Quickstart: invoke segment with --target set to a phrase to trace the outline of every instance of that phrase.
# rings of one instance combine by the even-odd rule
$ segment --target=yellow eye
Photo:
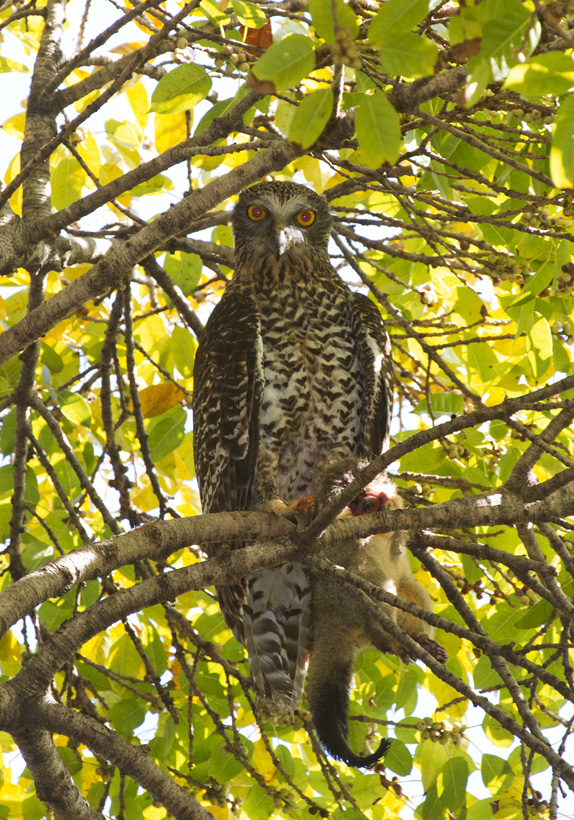
[[[296,215],[297,222],[303,227],[307,227],[313,224],[315,220],[316,216],[315,212],[311,210],[305,210]]]
[[[260,206],[254,205],[249,206],[247,213],[250,219],[254,221],[260,221],[266,216],[266,212]]]

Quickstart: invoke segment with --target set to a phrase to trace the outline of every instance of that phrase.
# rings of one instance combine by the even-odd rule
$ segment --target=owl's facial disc
[[[288,182],[274,182],[255,185],[241,193],[233,215],[233,227],[236,249],[248,264],[253,265],[258,260],[277,264],[286,259],[294,261],[301,257],[326,251],[331,223],[327,201],[304,186]]]

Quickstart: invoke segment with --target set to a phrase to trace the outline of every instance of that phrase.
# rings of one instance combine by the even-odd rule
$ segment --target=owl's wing
[[[376,458],[388,444],[390,420],[392,407],[393,381],[394,377],[390,341],[380,313],[374,302],[361,293],[351,293],[351,318],[354,332],[358,343],[364,382],[365,397],[362,424],[365,437],[365,456]]]
[[[254,501],[257,456],[258,452],[260,408],[264,383],[263,352],[258,312],[253,298],[246,293],[226,291],[212,313],[197,351],[194,365],[193,432],[195,466],[204,513],[250,509]],[[243,635],[241,613],[245,592],[245,584],[220,588],[219,594],[222,611],[226,621],[241,640]],[[208,547],[210,554],[215,554],[222,545],[212,544]]]

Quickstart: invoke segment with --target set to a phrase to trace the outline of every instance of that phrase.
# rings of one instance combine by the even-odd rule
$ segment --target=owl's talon
[[[279,514],[297,527],[299,523],[297,517],[288,509],[290,508],[287,508]]]
[[[272,512],[281,517],[286,519],[295,525],[298,529],[302,529],[312,521],[316,513],[316,496],[309,495],[297,499],[288,505],[280,499],[276,498],[268,502],[266,507],[267,511]]]
[[[317,498],[313,495],[308,495],[297,499],[289,504],[288,510],[294,515],[297,523],[298,529],[304,529],[315,517],[317,509]]]

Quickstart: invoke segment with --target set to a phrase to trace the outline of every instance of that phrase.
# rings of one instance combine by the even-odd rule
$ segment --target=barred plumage
[[[257,184],[241,193],[233,214],[236,268],[233,278],[211,316],[195,358],[194,445],[197,474],[204,512],[269,508],[279,499],[287,504],[300,497],[316,493],[324,466],[334,458],[369,458],[380,453],[387,433],[392,386],[392,370],[389,341],[377,307],[366,296],[349,291],[330,264],[327,248],[331,225],[327,200],[305,187],[288,181]],[[292,712],[302,692],[309,649],[310,589],[308,572],[298,563],[256,573],[241,583],[218,590],[223,615],[239,640],[247,647],[253,679],[260,694],[272,712]],[[210,545],[215,553],[222,545]]]

